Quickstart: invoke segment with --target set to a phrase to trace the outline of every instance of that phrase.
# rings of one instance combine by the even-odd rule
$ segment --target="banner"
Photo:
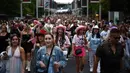
[[[23,0],[22,3],[31,3],[31,0]]]
[[[49,9],[50,7],[50,0],[44,0],[44,9]]]
[[[39,8],[43,8],[44,2],[44,0],[38,0],[38,6]]]
[[[101,1],[99,0],[90,0],[90,3],[99,3]]]

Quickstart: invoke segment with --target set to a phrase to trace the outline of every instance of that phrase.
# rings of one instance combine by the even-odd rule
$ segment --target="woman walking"
[[[94,56],[96,52],[97,47],[101,44],[102,40],[100,34],[99,27],[96,25],[95,25],[92,30],[92,34],[88,37],[88,40],[90,43],[89,47],[90,45],[89,58],[90,72],[93,72],[94,58]],[[100,71],[98,67],[98,73]]]
[[[34,48],[32,49],[31,56],[31,73],[36,73],[37,72],[36,63],[37,53],[40,48],[41,47],[45,45],[44,38],[44,36],[46,32],[42,32],[44,31],[42,30],[41,29],[39,33],[36,33],[36,43],[34,44]]]
[[[85,46],[87,43],[87,41],[85,35],[85,26],[78,26],[75,31],[76,31],[76,33],[73,38],[72,43],[73,54],[74,54],[76,61],[76,72],[78,73],[82,73],[84,68],[85,62],[85,57],[86,53]],[[78,51],[79,49],[79,53]]]
[[[19,40],[20,42],[19,38],[20,39],[15,33],[14,35],[12,35],[10,39],[11,39],[11,45],[7,47],[7,51],[8,59],[6,73],[24,73],[25,71],[24,72],[25,68],[25,53],[23,48],[19,46]]]
[[[37,71],[38,73],[42,73],[46,71],[48,73],[62,73],[61,70],[66,64],[65,58],[62,51],[61,51],[60,47],[56,46],[55,46],[54,42],[54,38],[52,34],[48,33],[45,35],[45,46],[41,47],[38,51],[37,60],[37,69],[38,67]]]

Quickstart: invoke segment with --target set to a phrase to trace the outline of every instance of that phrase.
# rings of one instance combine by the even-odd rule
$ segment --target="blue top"
[[[102,39],[100,38],[96,38],[96,36],[95,34],[93,39],[92,36],[90,36],[88,37],[88,41],[90,41],[90,47],[92,50],[92,51],[96,52],[97,47],[102,43]]]
[[[50,63],[48,69],[48,73],[52,73],[56,72],[52,69],[55,69],[53,68],[54,62],[58,62],[60,65],[59,72],[57,73],[61,73],[61,68],[62,68],[66,66],[66,62],[65,57],[63,54],[63,53],[59,47],[57,46],[55,46],[53,50],[52,55],[50,61]],[[45,72],[43,71],[47,69],[45,68],[41,68],[39,62],[42,61],[47,67],[47,63],[48,61],[50,56],[46,54],[46,46],[41,47],[38,51],[37,60],[37,65],[36,63],[38,72]]]

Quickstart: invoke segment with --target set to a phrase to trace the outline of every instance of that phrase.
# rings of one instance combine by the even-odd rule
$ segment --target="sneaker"
[[[93,72],[93,68],[90,68],[90,72]]]

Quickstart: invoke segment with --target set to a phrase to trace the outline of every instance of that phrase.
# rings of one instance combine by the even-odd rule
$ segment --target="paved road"
[[[75,58],[71,57],[70,57],[68,61],[67,66],[65,68],[65,73],[76,73],[76,63]],[[88,61],[87,60],[87,56],[86,58],[86,62],[85,66],[84,71],[83,73],[90,73],[89,70]]]

